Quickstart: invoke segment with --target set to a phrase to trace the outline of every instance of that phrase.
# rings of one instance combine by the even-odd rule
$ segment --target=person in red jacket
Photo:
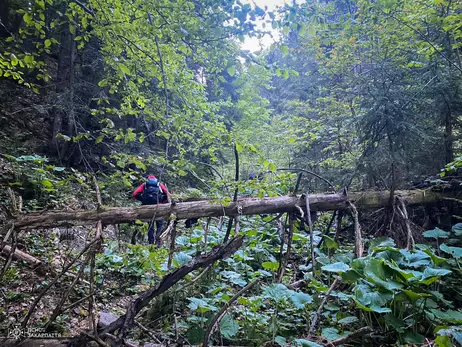
[[[170,194],[164,184],[159,182],[157,178],[153,175],[148,175],[145,183],[143,183],[134,191],[132,197],[140,201],[141,201],[142,205],[154,205],[168,203]],[[148,240],[149,244],[154,244],[154,241],[158,246],[160,242],[159,237],[163,226],[165,222],[162,220],[156,220],[156,231],[154,235],[154,226],[152,221],[150,224],[148,230]]]

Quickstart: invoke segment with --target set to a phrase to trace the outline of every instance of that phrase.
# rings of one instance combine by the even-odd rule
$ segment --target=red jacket
[[[139,194],[143,193],[145,185],[145,183],[143,183],[133,192],[132,197],[136,199]],[[169,196],[171,195],[164,184],[162,183],[161,182],[159,186],[163,193],[165,193]],[[148,176],[148,179],[157,179],[155,176],[151,175],[152,176]],[[168,199],[164,200],[165,201],[160,202],[161,204],[166,203],[168,203]]]

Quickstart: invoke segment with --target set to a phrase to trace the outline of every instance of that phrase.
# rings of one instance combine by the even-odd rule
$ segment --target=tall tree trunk
[[[445,121],[444,143],[445,149],[445,159],[446,163],[450,163],[454,160],[453,137],[453,124],[451,108],[450,103],[447,99],[446,101],[447,109],[446,108]]]
[[[56,97],[57,103],[54,109],[54,116],[52,136],[49,150],[51,154],[58,155],[62,161],[65,157],[69,147],[69,141],[63,141],[57,138],[57,135],[61,133],[69,137],[73,137],[75,126],[74,97],[74,72],[75,52],[76,48],[75,43],[75,31],[71,32],[69,23],[64,23],[62,27],[58,57],[58,68],[56,84]]]

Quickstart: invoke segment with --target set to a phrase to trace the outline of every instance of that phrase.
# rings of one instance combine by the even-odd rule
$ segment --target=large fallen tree
[[[104,224],[112,224],[128,222],[136,220],[167,219],[174,214],[176,219],[184,219],[208,217],[266,214],[286,212],[296,212],[299,207],[304,208],[306,204],[305,196],[280,196],[276,197],[239,199],[235,202],[225,205],[219,202],[207,201],[198,201],[135,207],[101,207],[96,210],[58,211],[50,211],[21,214],[17,218],[9,220],[9,224],[14,223],[15,228],[48,228],[62,226],[69,226],[95,224],[100,221]],[[347,194],[316,194],[308,195],[311,211],[324,211],[344,209],[348,207],[348,200],[360,208],[376,208],[390,205],[390,191],[367,191]],[[446,198],[454,196],[451,192],[446,193],[429,189],[420,190],[395,191],[395,195],[401,197],[408,205],[431,204]]]

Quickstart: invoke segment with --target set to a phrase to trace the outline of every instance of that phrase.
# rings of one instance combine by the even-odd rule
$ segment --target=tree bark
[[[230,216],[264,214],[288,212],[297,212],[296,204],[303,209],[306,205],[304,196],[280,196],[260,199],[256,198],[241,199],[226,206],[208,201],[201,201],[178,203],[174,205],[167,204],[133,207],[105,207],[92,211],[54,211],[23,214],[9,222],[14,224],[16,228],[52,228],[62,226],[69,226],[94,224],[100,220],[104,225],[130,222],[136,220],[150,221],[155,213],[155,219],[167,219],[172,213],[176,215],[178,219],[186,219],[208,217]],[[348,201],[352,202],[359,208],[372,209],[389,205],[390,191],[374,191],[368,192],[351,193],[347,196],[340,194],[317,194],[309,195],[310,211],[321,211],[340,210],[348,207]],[[395,191],[395,195],[401,197],[409,205],[432,204],[446,197],[450,197],[455,194],[450,192],[445,193],[428,190],[411,190],[407,191]]]

